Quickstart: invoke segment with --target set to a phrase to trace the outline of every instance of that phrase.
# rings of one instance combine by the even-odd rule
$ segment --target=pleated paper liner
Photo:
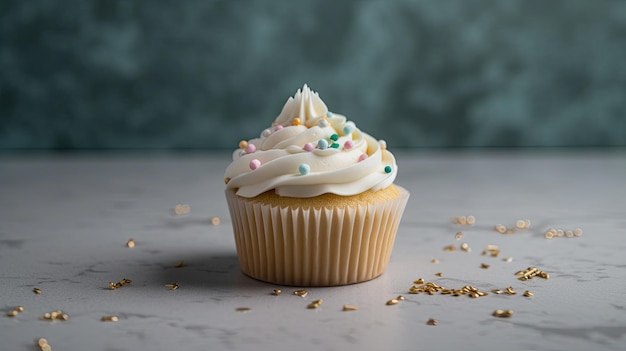
[[[363,202],[349,206],[342,206],[316,208],[303,206],[284,207],[237,196],[233,190],[227,190],[226,195],[232,220],[238,257],[243,273],[253,278],[275,284],[297,286],[331,286],[351,284],[370,280],[382,274],[389,261],[397,229],[409,196],[406,189],[393,185],[400,195],[371,203]]]

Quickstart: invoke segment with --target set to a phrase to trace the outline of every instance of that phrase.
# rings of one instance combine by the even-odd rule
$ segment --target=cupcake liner
[[[382,274],[389,261],[397,229],[409,196],[408,191],[396,185],[401,194],[395,199],[353,206],[326,208],[280,207],[237,196],[233,190],[226,190],[226,196],[232,221],[238,257],[243,273],[253,278],[276,284],[298,286],[323,286],[346,285],[370,280]]]

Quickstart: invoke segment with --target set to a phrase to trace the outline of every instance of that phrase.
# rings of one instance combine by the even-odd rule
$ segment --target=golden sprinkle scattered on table
[[[489,269],[490,267],[490,265],[489,264],[481,263],[481,268],[484,269]]]
[[[42,294],[42,290],[38,288],[34,287],[36,288],[33,288],[33,293],[38,294]]]
[[[307,305],[307,308],[312,309],[317,309],[323,302],[323,300],[321,299],[317,299],[319,300],[316,300]]]
[[[396,298],[396,300],[401,301],[405,300],[405,297],[401,295],[398,295]]]
[[[549,274],[535,267],[528,267],[527,269],[518,271],[514,274],[519,277],[518,278],[519,280],[524,281],[531,279],[535,277],[539,277],[545,279],[549,279]]]
[[[461,250],[465,251],[466,252],[471,252],[471,249],[468,243],[462,243],[460,246]]]
[[[115,283],[111,281],[109,283],[109,289],[111,290],[115,290],[125,285],[133,283],[132,282],[132,280],[125,278],[122,279],[122,280],[116,283]]]
[[[69,316],[61,310],[55,310],[57,311],[43,313],[45,314],[39,319],[46,320],[51,320],[49,321],[56,320],[61,320],[65,321],[69,319]]]
[[[176,290],[180,287],[178,282],[173,282],[175,283],[165,284],[165,288],[166,287],[170,290]]]
[[[281,295],[282,292],[281,289],[273,289],[273,293],[272,294],[276,296]]]
[[[525,292],[524,290],[523,296],[527,297],[531,297],[535,295],[531,292],[527,290]]]
[[[101,316],[101,321],[106,322],[116,322],[120,319],[116,316],[103,316],[102,318]]]
[[[512,262],[513,258],[511,257],[506,257],[508,258],[504,258],[501,260],[508,263]]]
[[[308,290],[304,289],[299,290],[293,291],[293,295],[300,296],[300,297],[304,297],[308,294]]]
[[[443,250],[449,252],[454,251],[456,250],[456,246],[454,245],[448,245],[444,247]]]
[[[219,225],[221,222],[220,218],[215,216],[211,218],[211,224],[215,226]]]
[[[435,272],[435,276],[442,277],[444,276],[444,274],[440,272],[436,273]]]
[[[432,318],[427,320],[426,325],[435,326],[438,324],[438,321],[434,319],[433,320]]]
[[[342,309],[344,311],[354,311],[358,309],[358,307],[357,306],[345,304]]]
[[[178,262],[173,266],[176,268],[181,268],[186,266],[186,263],[184,261],[180,261]]]
[[[439,260],[435,258],[434,257],[431,261],[431,263],[436,264],[440,263],[439,262]]]
[[[45,338],[40,338],[36,340],[36,344],[39,348],[42,351],[50,351],[52,350],[51,347],[48,342]]]
[[[494,317],[503,318],[508,318],[512,316],[513,312],[512,310],[503,310],[497,309],[499,310],[495,310],[492,314]]]
[[[464,234],[463,232],[457,232],[455,235],[455,239],[457,240],[461,240],[463,238]]]
[[[135,245],[135,240],[131,238],[127,241],[126,246],[129,248],[133,248]]]
[[[190,206],[186,204],[177,204],[174,208],[174,213],[177,215],[182,215],[190,213]]]
[[[386,305],[394,305],[398,304],[399,301],[396,299],[390,299],[392,300],[388,300],[386,303]]]
[[[417,284],[424,284],[424,279],[422,278],[420,278],[416,280],[412,283]]]
[[[241,312],[245,313],[251,311],[251,308],[245,307],[240,307],[236,308],[237,313],[238,312]]]

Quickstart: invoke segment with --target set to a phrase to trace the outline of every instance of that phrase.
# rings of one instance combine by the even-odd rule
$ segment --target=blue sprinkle
[[[309,173],[310,171],[310,166],[308,164],[302,163],[304,164],[300,164],[298,168],[299,172],[301,175],[305,175]]]
[[[326,114],[327,117],[330,118],[332,117],[332,114],[329,110]]]
[[[385,173],[391,173],[392,169],[391,166],[386,166],[384,169]]]
[[[320,139],[318,142],[318,148],[323,150],[327,148],[328,146],[328,142],[324,139]]]
[[[353,130],[353,126],[351,125],[346,125],[343,129],[344,134],[350,134]]]

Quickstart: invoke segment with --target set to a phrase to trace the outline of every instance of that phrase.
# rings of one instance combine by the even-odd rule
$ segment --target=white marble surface
[[[401,172],[398,181],[412,193],[386,274],[372,281],[346,287],[312,288],[304,299],[290,294],[295,288],[281,287],[283,295],[270,295],[275,286],[253,280],[240,273],[223,191],[222,172],[228,162],[228,153],[199,155],[47,155],[0,156],[0,349],[5,350],[34,350],[34,338],[46,337],[54,350],[400,350],[623,350],[626,342],[626,151],[601,151],[567,152],[397,152]],[[519,294],[511,296],[490,294],[475,300],[465,296],[406,294],[413,281],[420,277],[452,289],[468,284],[485,291],[512,286]],[[517,219],[531,219],[531,229],[503,236],[492,229],[495,224],[513,225]],[[550,227],[584,230],[581,237],[546,240],[542,233]],[[514,272],[534,265],[550,274],[550,279],[516,280]],[[478,222],[470,228],[451,225],[452,216],[474,215]],[[40,321],[42,314],[59,309],[69,314],[69,321]],[[498,245],[502,252],[498,258],[480,256],[487,244]],[[472,251],[443,252],[444,245],[468,243]],[[190,204],[190,215],[174,216],[171,209],[177,204]],[[108,282],[129,278],[133,283],[113,291],[108,289]],[[492,317],[495,309],[510,309],[515,312],[509,320]],[[318,310],[306,309],[307,303],[319,298],[325,300]],[[14,318],[4,314],[20,304],[26,310]],[[120,316],[116,324],[99,321],[104,314]],[[407,299],[389,307],[384,302],[401,294]],[[357,305],[358,311],[342,312],[343,304]],[[179,282],[179,290],[167,290],[165,283]],[[212,216],[221,217],[222,223],[216,227],[209,222]],[[124,246],[130,237],[137,241],[133,249]],[[437,326],[425,325],[430,317],[439,321]],[[461,242],[454,239],[457,231],[465,232]],[[531,298],[520,295],[526,289],[536,294]],[[238,307],[252,308],[248,313],[236,312]],[[32,292],[34,286],[43,290],[40,296]],[[188,266],[173,268],[182,259]],[[481,263],[491,264],[489,269],[480,269]],[[502,257],[513,257],[510,263],[503,262]]]

